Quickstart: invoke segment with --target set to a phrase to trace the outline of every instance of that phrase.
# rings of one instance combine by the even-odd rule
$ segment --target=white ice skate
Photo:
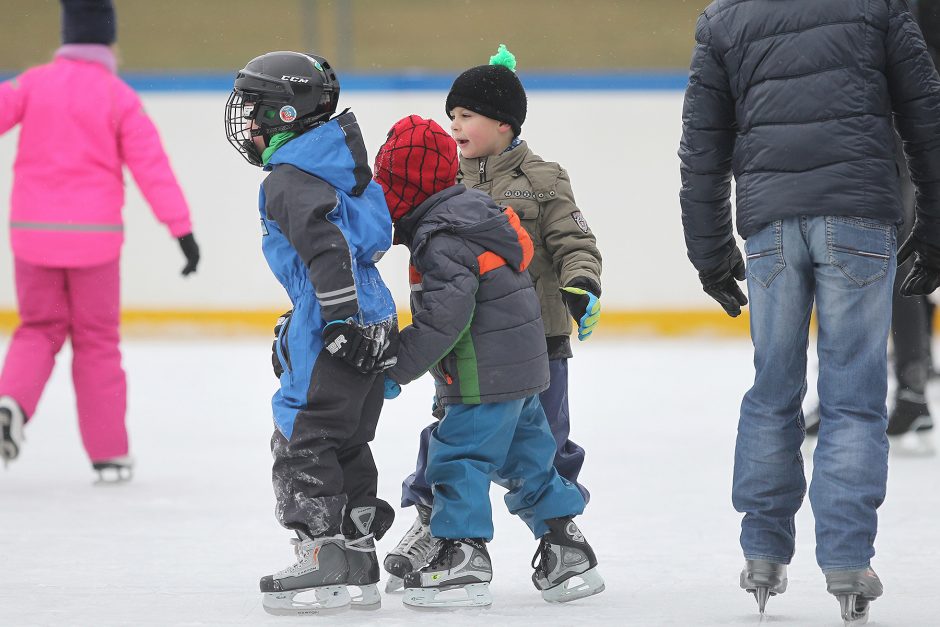
[[[129,455],[126,455],[110,459],[93,462],[92,465],[98,476],[95,485],[114,485],[128,482],[132,479],[134,462],[133,458]]]
[[[268,614],[296,616],[332,614],[345,611],[350,607],[351,598],[346,585],[348,570],[344,549],[344,536],[309,538],[304,537],[297,541],[292,540],[297,562],[291,566],[275,574],[263,577],[260,582],[263,607]]]
[[[409,609],[422,610],[451,610],[459,608],[485,608],[493,604],[488,587],[492,577],[491,562],[483,539],[441,539],[436,555],[422,568],[406,575],[404,579],[405,590],[402,603]]]
[[[546,520],[549,530],[542,538],[531,564],[535,570],[532,576],[533,583],[541,592],[544,600],[551,603],[562,603],[572,601],[601,593],[605,590],[605,582],[597,570],[597,562],[594,552],[570,516]]]
[[[870,603],[883,594],[883,587],[878,575],[870,568],[860,570],[826,572],[827,591],[835,596],[839,602],[841,614],[845,627],[856,627],[866,624],[869,618]]]
[[[395,548],[387,554],[384,563],[384,568],[389,574],[385,589],[387,593],[394,592],[403,588],[404,577],[409,573],[425,565],[437,546],[439,540],[431,535],[429,524],[430,520],[431,509],[423,505],[416,505],[418,515],[410,529],[406,533]]]
[[[25,415],[15,400],[8,396],[1,396],[0,401],[0,455],[6,468],[9,462],[17,458],[20,452],[24,438]]]

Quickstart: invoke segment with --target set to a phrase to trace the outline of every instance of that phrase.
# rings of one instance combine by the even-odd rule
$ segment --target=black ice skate
[[[492,578],[492,565],[483,539],[440,539],[436,553],[426,565],[418,570],[406,574],[404,581],[405,591],[403,599],[405,606],[414,609],[445,609],[465,607],[489,607],[492,601],[489,591],[489,583]]]
[[[310,615],[336,613],[349,609],[351,599],[346,586],[348,571],[345,549],[345,539],[341,536],[332,536],[313,538],[302,536],[297,540],[292,540],[297,562],[291,566],[275,574],[263,577],[260,581],[260,590],[263,594],[263,605],[266,612],[276,615]],[[294,599],[298,594],[311,592],[312,599]]]
[[[808,412],[804,413],[804,424],[806,436],[813,437],[818,436],[820,423],[819,404],[814,407]]]
[[[883,586],[877,574],[870,568],[860,570],[838,571],[826,573],[827,591],[838,599],[842,616],[846,627],[853,627],[866,624],[869,617],[870,602],[881,596],[883,592]]]
[[[431,508],[419,504],[415,506],[418,514],[414,523],[395,548],[388,553],[384,561],[384,569],[390,574],[385,588],[387,593],[393,592],[402,588],[405,575],[425,565],[436,547],[438,540],[431,535],[430,526]]]
[[[756,560],[746,560],[745,566],[740,575],[740,587],[755,596],[760,613],[763,614],[769,597],[784,593],[787,588],[787,582],[786,565],[758,559]]]
[[[6,468],[9,462],[17,458],[21,450],[24,437],[25,414],[15,400],[8,396],[1,396],[0,401],[0,455]]]
[[[887,433],[890,439],[892,452],[896,454],[916,456],[929,456],[935,453],[933,441],[933,422],[924,395],[915,393],[908,390],[900,390],[895,405],[889,417]]]
[[[134,460],[131,456],[127,455],[105,460],[96,461],[92,463],[93,469],[98,475],[95,485],[109,485],[125,483],[132,479],[133,473]]]
[[[380,569],[376,552],[372,529],[376,516],[376,506],[355,507],[347,513],[347,522],[344,522],[345,548],[348,569],[347,586],[351,599],[351,609],[374,610],[381,608],[381,597],[376,585],[380,579]]]
[[[606,588],[603,579],[597,570],[597,560],[592,549],[570,516],[546,520],[549,530],[542,538],[531,564],[535,570],[532,576],[533,584],[541,591],[543,599],[548,602],[567,602],[600,593]]]

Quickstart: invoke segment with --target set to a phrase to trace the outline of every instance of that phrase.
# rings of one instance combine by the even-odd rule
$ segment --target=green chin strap
[[[280,147],[298,135],[298,133],[291,131],[287,131],[273,135],[268,146],[261,155],[262,165],[267,165],[274,154]]]

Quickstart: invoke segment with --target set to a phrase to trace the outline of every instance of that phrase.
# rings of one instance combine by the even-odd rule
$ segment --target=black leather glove
[[[743,281],[746,277],[746,266],[740,250],[735,245],[731,252],[718,266],[711,270],[698,273],[705,292],[719,303],[730,317],[740,316],[742,306],[747,305],[748,301],[736,281]]]
[[[189,233],[177,238],[187,262],[181,273],[184,277],[195,272],[200,258],[199,248],[192,233]]]
[[[331,355],[345,361],[358,371],[364,373],[383,372],[397,363],[398,334],[396,321],[392,320],[363,327],[351,319],[329,322],[323,330],[324,347]]]
[[[280,378],[284,371],[284,369],[278,356],[277,351],[278,339],[281,333],[282,329],[288,322],[292,316],[293,310],[289,310],[279,317],[274,328],[274,334],[275,338],[272,347],[272,360],[273,370],[276,378],[280,379]]]
[[[897,263],[899,267],[913,255],[912,267],[899,289],[899,293],[903,296],[926,295],[932,293],[940,284],[940,249],[918,238],[912,233],[901,246],[897,253]]]

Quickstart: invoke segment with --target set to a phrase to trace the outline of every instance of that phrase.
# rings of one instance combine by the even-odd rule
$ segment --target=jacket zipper
[[[486,164],[486,159],[482,157],[479,161],[479,177],[481,183],[485,182]]]

